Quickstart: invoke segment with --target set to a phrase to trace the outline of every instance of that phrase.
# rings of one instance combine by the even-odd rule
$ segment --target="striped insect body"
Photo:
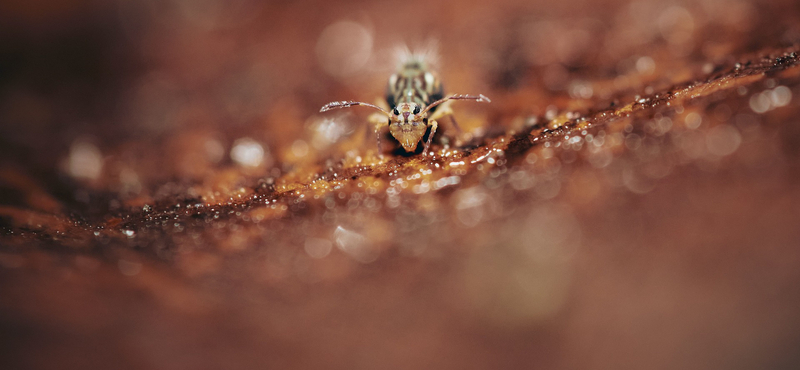
[[[414,152],[430,127],[430,133],[424,144],[423,153],[427,154],[432,139],[438,126],[436,108],[446,102],[453,100],[473,100],[479,102],[491,102],[488,98],[481,94],[477,95],[444,95],[442,83],[434,72],[429,70],[424,60],[417,56],[411,55],[401,66],[396,73],[390,76],[387,86],[385,99],[389,110],[368,103],[352,101],[331,102],[322,107],[320,111],[325,112],[332,109],[345,108],[358,105],[372,108],[381,111],[388,119],[389,132],[401,145],[406,152]],[[376,134],[380,147],[380,128],[388,123],[384,119],[381,124],[376,124]]]

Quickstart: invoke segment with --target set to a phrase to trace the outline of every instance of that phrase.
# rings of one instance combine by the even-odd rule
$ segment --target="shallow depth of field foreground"
[[[789,369],[800,362],[800,5],[790,0],[596,1],[295,2],[150,0],[11,2],[0,5],[0,369]],[[453,114],[441,118],[428,153],[407,152],[387,133],[382,134],[380,150],[369,122],[374,111],[360,106],[319,113],[328,102],[353,100],[380,105],[399,50],[425,51],[447,94],[484,94],[492,103],[454,101]]]

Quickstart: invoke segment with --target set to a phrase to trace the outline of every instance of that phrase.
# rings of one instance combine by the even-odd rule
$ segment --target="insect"
[[[363,106],[375,109],[383,113],[388,119],[389,132],[401,145],[406,152],[414,152],[430,127],[430,133],[425,141],[423,149],[423,156],[427,154],[432,139],[438,127],[437,119],[452,112],[448,108],[436,110],[444,103],[454,100],[473,100],[479,102],[491,102],[489,98],[481,94],[477,95],[469,95],[457,94],[444,96],[442,84],[436,74],[428,69],[424,58],[414,55],[409,55],[401,65],[398,71],[389,78],[385,98],[390,110],[369,103],[350,101],[340,101],[328,103],[321,108],[320,112],[325,112],[330,110],[355,106]],[[375,131],[380,150],[380,128],[387,124],[386,119],[379,115],[371,120],[375,125]]]

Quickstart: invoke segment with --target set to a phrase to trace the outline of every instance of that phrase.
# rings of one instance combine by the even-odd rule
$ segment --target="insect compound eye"
[[[415,106],[414,110],[413,111],[414,114],[419,114],[421,109],[420,110],[420,106]]]
[[[393,109],[393,114],[395,115],[399,115],[400,113],[398,109],[396,108]]]

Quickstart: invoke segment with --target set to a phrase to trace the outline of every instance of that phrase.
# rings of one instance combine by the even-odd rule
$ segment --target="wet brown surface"
[[[0,362],[3,368],[239,369],[260,368],[453,368],[792,369],[800,360],[800,124],[800,9],[794,2],[704,1],[697,2],[599,1],[452,3],[257,4],[246,1],[164,1],[97,4],[89,1],[54,2],[37,8],[19,1],[0,6],[0,63],[9,66],[0,73]],[[330,101],[378,99],[394,65],[390,53],[399,43],[422,44],[433,36],[439,39],[440,71],[448,93],[485,93],[492,104],[453,104],[462,134],[445,123],[429,157],[376,151],[375,139],[365,130],[368,112],[352,109],[318,114],[319,107]],[[406,27],[389,27],[392,14],[424,4],[426,10],[404,20]]]

